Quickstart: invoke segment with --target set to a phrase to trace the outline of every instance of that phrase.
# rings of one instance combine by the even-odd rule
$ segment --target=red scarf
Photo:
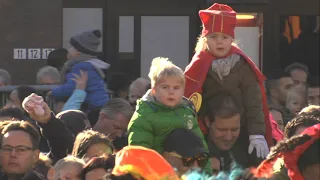
[[[186,68],[185,73],[186,80],[185,97],[188,97],[195,92],[202,93],[202,86],[205,80],[210,67],[211,67],[212,61],[216,60],[217,58],[204,51],[196,53],[193,57],[192,61],[190,63]],[[251,59],[247,56],[246,56],[242,50],[233,45],[230,51],[226,56],[226,57],[234,53],[241,55],[247,62],[255,73],[258,80],[262,95],[263,109],[265,117],[265,121],[266,131],[265,138],[269,146],[273,145],[271,125],[269,118],[269,113],[267,100],[265,90],[263,83],[266,78],[264,76]],[[199,126],[204,134],[207,134],[207,129],[204,124],[202,120],[198,119]]]

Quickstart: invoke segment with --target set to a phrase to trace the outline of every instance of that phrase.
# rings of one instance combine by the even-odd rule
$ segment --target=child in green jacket
[[[150,68],[149,77],[151,80],[151,88],[137,103],[136,110],[131,119],[128,126],[129,137],[128,140],[129,145],[137,145],[156,150],[161,154],[163,153],[163,142],[167,135],[173,130],[177,128],[186,128],[191,130],[202,139],[203,144],[207,147],[204,137],[198,125],[195,109],[192,103],[187,99],[183,97],[185,85],[185,78],[182,70],[171,62],[170,62],[168,58],[164,58],[158,57],[153,60]]]

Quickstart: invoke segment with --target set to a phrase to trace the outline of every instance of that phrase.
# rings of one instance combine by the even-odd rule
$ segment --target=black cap
[[[200,137],[199,137],[190,130],[182,128],[178,128],[180,129],[175,129],[168,135],[164,141],[164,151],[169,152],[175,152],[184,158],[192,157],[197,156],[203,153],[207,152],[202,141]]]

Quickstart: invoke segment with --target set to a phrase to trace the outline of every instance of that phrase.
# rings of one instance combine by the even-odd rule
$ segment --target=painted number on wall
[[[41,49],[28,49],[28,59],[41,59]]]
[[[51,48],[46,48],[42,49],[42,59],[47,59],[50,52],[51,52],[55,49]]]
[[[25,49],[20,49],[16,48],[15,50],[14,48],[14,59],[27,59],[27,50]]]

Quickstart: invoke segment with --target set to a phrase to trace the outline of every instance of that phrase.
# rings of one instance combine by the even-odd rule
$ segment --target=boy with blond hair
[[[156,150],[161,154],[163,153],[163,144],[164,140],[171,131],[178,128],[184,128],[189,129],[202,139],[202,143],[207,147],[204,137],[198,125],[195,109],[190,101],[183,97],[185,86],[185,78],[182,70],[171,62],[168,58],[159,57],[154,59],[153,60],[150,69],[149,75],[148,75],[151,80],[151,88],[141,99],[137,101],[137,105],[136,110],[131,119],[128,126],[129,137],[128,142],[129,145],[137,145]]]
[[[70,179],[81,180],[81,173],[83,169],[85,163],[83,160],[73,156],[68,156],[64,158],[59,160],[49,171],[47,175],[47,179],[50,180]]]

